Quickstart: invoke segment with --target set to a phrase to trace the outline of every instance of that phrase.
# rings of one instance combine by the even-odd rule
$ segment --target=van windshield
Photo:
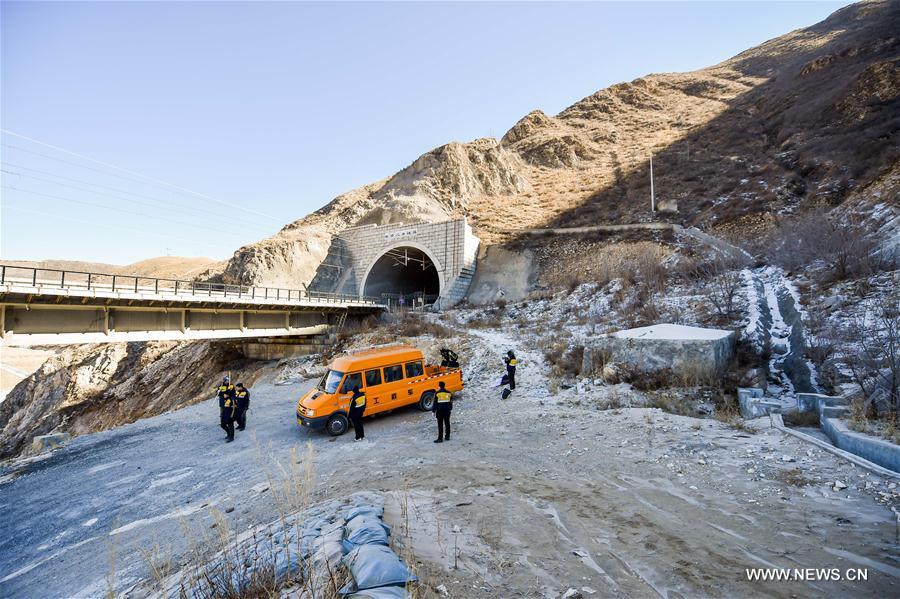
[[[322,379],[319,384],[320,390],[330,394],[335,393],[342,378],[344,373],[330,370]]]

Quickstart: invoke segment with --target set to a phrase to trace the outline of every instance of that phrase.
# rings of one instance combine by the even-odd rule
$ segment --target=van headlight
[[[305,415],[308,417],[312,417],[314,414],[314,410],[308,408],[304,410]]]

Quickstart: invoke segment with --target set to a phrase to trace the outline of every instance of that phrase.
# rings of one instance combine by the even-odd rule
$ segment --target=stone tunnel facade
[[[384,277],[385,267],[402,268],[407,257],[418,266],[429,279],[426,287],[435,291],[427,291],[438,296],[435,306],[442,309],[453,305],[465,297],[475,272],[479,241],[464,218],[435,223],[369,225],[347,229],[335,236],[328,254],[309,287],[313,291],[329,291],[360,295],[378,295],[382,292],[404,294],[406,290],[399,288],[392,290],[390,277]]]

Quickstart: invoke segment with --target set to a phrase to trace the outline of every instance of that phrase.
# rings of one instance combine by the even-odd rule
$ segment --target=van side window
[[[382,380],[381,375],[381,371],[377,369],[366,371],[365,375],[366,387],[371,387],[376,386],[381,384]]]
[[[388,383],[401,380],[403,379],[403,370],[401,365],[397,365],[393,366],[389,366],[384,368],[384,379],[385,383]]]
[[[405,367],[406,371],[406,377],[411,378],[418,377],[423,375],[423,367],[422,362],[418,361],[406,363]]]
[[[362,374],[357,372],[358,373],[352,373],[347,375],[342,386],[341,393],[349,393],[353,392],[354,388],[358,387],[362,388]]]

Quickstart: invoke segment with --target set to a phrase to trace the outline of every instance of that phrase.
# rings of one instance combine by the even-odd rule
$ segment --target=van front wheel
[[[329,435],[334,436],[339,436],[343,434],[347,431],[349,426],[348,420],[343,414],[336,414],[329,419],[326,425],[326,429]]]
[[[431,411],[433,408],[435,400],[435,393],[432,391],[426,391],[422,396],[419,402],[419,406],[420,410],[425,411]]]

